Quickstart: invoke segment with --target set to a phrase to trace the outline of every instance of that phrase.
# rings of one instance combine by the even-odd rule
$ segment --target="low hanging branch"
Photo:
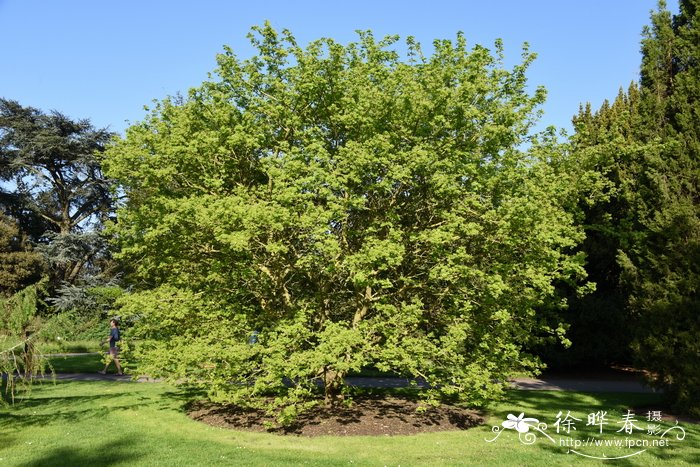
[[[18,394],[29,392],[36,379],[45,376],[46,359],[36,347],[36,330],[34,324],[36,314],[37,286],[30,286],[7,299],[0,299],[0,307],[4,312],[4,319],[0,323],[0,330],[4,335],[0,337],[0,343],[8,340],[13,341],[21,338],[19,343],[0,351],[0,374],[3,388],[0,398],[0,405],[6,403],[14,404]]]
[[[0,351],[0,373],[2,377],[4,387],[0,401],[0,405],[6,402],[13,404],[18,394],[22,392],[29,392],[33,383],[36,379],[44,376],[45,361],[45,357],[38,351],[34,341],[34,336],[32,333],[28,338],[8,349]]]

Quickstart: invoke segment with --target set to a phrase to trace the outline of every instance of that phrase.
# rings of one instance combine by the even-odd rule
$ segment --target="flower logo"
[[[502,426],[507,429],[514,429],[521,433],[527,433],[531,426],[536,426],[539,422],[539,420],[534,418],[524,418],[524,413],[519,413],[521,414],[517,417],[512,414],[507,414],[507,420],[502,422]]]
[[[497,425],[493,426],[491,431],[497,435],[493,438],[484,440],[488,442],[493,442],[506,430],[516,430],[518,433],[518,437],[521,443],[528,445],[534,444],[537,440],[538,435],[530,431],[530,429],[546,437],[551,443],[556,444],[555,440],[545,432],[547,425],[546,423],[540,423],[538,419],[525,417],[523,412],[516,416],[512,414],[507,414],[507,420],[503,421],[500,426]]]

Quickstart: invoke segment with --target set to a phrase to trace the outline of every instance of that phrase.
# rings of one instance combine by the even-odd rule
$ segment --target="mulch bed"
[[[444,404],[437,408],[431,408],[425,412],[417,412],[418,402],[407,399],[389,396],[356,398],[350,406],[342,405],[328,408],[321,404],[298,418],[292,426],[269,429],[270,423],[275,424],[274,417],[266,416],[263,410],[245,409],[235,406],[196,402],[189,407],[188,413],[191,418],[213,426],[241,430],[261,432],[272,432],[285,435],[316,436],[330,435],[337,436],[347,436],[366,435],[373,436],[410,435],[419,433],[466,429],[481,424],[484,420],[478,412]]]

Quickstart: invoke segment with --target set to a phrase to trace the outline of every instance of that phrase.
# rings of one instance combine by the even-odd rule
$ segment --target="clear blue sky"
[[[406,0],[306,1],[126,0],[112,1],[90,0],[0,0],[0,96],[45,110],[58,110],[74,118],[89,118],[97,126],[123,132],[128,120],[135,123],[144,117],[143,105],[199,85],[215,67],[215,57],[224,44],[231,46],[240,58],[247,58],[253,52],[245,36],[252,26],[270,20],[276,29],[290,28],[301,44],[320,37],[331,37],[343,43],[356,39],[356,29],[371,29],[378,38],[387,34],[413,35],[427,47],[435,38],[454,38],[457,31],[463,31],[469,43],[490,47],[496,38],[504,39],[507,60],[518,61],[522,43],[527,41],[539,57],[528,74],[530,85],[544,85],[549,93],[541,124],[569,128],[571,116],[577,111],[579,103],[590,101],[596,108],[606,98],[614,98],[620,86],[625,87],[638,77],[640,34],[657,0],[530,0],[460,1],[434,0],[421,2]],[[667,1],[672,14],[678,12],[678,0]]]

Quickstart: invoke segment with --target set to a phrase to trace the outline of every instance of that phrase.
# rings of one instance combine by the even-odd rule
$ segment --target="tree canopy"
[[[258,396],[274,393],[283,418],[303,408],[322,380],[327,402],[337,400],[345,390],[343,376],[368,366],[426,380],[434,388],[425,394],[435,401],[448,396],[480,404],[497,397],[511,371],[536,368],[537,359],[521,350],[526,343],[542,338],[558,338],[564,330],[548,311],[563,305],[554,284],[579,285],[584,276],[582,255],[571,253],[583,237],[571,211],[573,181],[551,161],[562,153],[552,137],[534,138],[531,131],[546,93],[541,87],[529,94],[525,74],[535,55],[524,48],[521,63],[506,70],[501,42],[491,51],[479,45],[469,48],[462,33],[454,40],[437,40],[429,57],[410,36],[400,48],[397,36],[376,40],[370,32],[360,32],[358,41],[345,45],[323,38],[301,48],[289,31],[278,32],[268,25],[255,28],[249,37],[259,53],[242,61],[229,49],[219,56],[216,77],[181,97],[164,99],[105,154],[106,172],[123,186],[127,198],[115,228],[121,259],[132,267],[134,292],[122,299],[122,313],[134,320],[133,336],[141,340],[136,350],[142,371],[207,387],[212,398],[253,404]]]
[[[105,129],[95,129],[88,120],[75,120],[55,111],[46,113],[31,107],[25,107],[12,100],[0,99],[0,182],[0,208],[17,222],[21,235],[25,242],[37,245],[36,251],[43,253],[48,263],[52,290],[63,284],[76,284],[106,252],[106,242],[96,238],[95,234],[112,211],[112,183],[103,176],[99,156],[113,135]]]
[[[12,181],[25,210],[29,210],[47,223],[49,230],[63,234],[74,232],[91,217],[103,215],[109,212],[111,206],[110,185],[102,175],[96,153],[101,151],[113,135],[105,129],[95,129],[88,120],[73,120],[57,112],[47,114],[30,107],[23,107],[15,101],[0,98],[0,154],[2,158],[1,179]],[[9,204],[10,198],[5,192],[5,202]]]
[[[700,133],[700,20],[697,0],[681,0],[679,14],[672,16],[661,1],[659,10],[653,13],[650,27],[645,28],[642,43],[641,80],[620,93],[612,104],[606,102],[597,112],[584,108],[576,118],[575,153],[583,165],[594,169],[606,177],[607,195],[606,202],[594,205],[587,213],[588,249],[593,279],[602,283],[607,291],[602,300],[616,301],[618,321],[628,323],[626,337],[638,365],[653,372],[659,385],[665,387],[679,410],[700,412],[699,343],[700,329],[698,291],[700,284]],[[611,327],[615,339],[619,339],[621,326]]]

